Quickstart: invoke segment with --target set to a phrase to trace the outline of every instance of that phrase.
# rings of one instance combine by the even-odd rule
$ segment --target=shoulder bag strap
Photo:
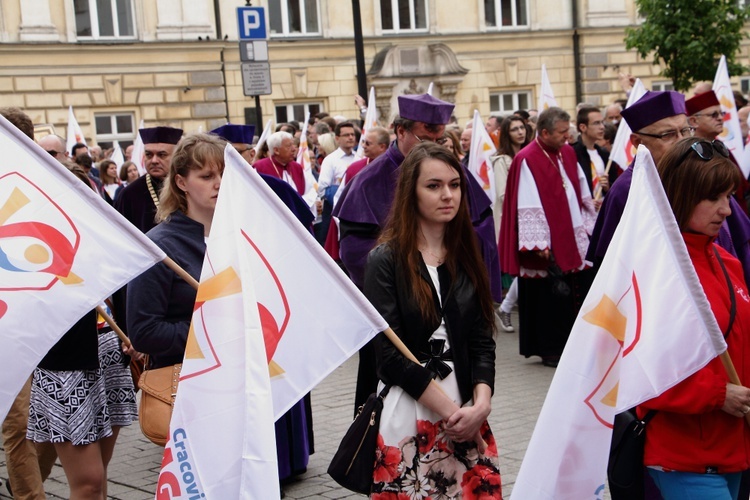
[[[734,288],[728,273],[721,257],[715,245],[712,245],[715,255],[719,263],[726,280],[729,291],[731,303],[730,312],[730,320],[727,328],[724,333],[725,340],[727,338],[732,328],[735,319],[736,311],[736,300]]]

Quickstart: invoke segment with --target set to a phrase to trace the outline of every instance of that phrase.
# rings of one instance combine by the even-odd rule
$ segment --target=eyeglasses
[[[696,113],[691,116],[706,116],[715,119],[723,118],[726,114],[726,112],[722,111],[714,111],[714,112],[710,114]]]
[[[55,157],[59,154],[61,154],[58,151],[54,150],[46,150],[47,153],[54,157]]]
[[[729,151],[724,143],[719,140],[710,141],[700,140],[692,144],[690,148],[682,154],[676,164],[680,165],[690,153],[693,150],[702,160],[707,161],[711,160],[714,156],[715,151],[727,159],[729,156]]]
[[[437,140],[436,143],[440,145],[444,145],[448,142],[448,138],[441,138]]]
[[[685,127],[678,130],[673,130],[659,134],[653,134],[641,132],[636,132],[636,134],[659,139],[665,141],[671,141],[678,137],[680,138],[687,137],[692,137],[695,129],[691,127]]]

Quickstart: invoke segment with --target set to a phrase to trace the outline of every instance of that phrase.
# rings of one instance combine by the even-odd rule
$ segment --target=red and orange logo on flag
[[[0,292],[9,292],[27,290],[48,290],[59,281],[68,285],[80,284],[82,280],[71,271],[80,240],[80,236],[70,217],[39,187],[18,172],[11,172],[0,177]],[[0,300],[0,318],[7,310],[7,304]]]
[[[598,359],[599,365],[598,373],[602,373],[601,378],[595,388],[584,401],[594,414],[597,420],[611,429],[612,425],[604,415],[602,405],[611,408],[616,408],[619,383],[619,371],[617,365],[621,358],[627,356],[639,342],[642,319],[641,297],[635,273],[633,273],[631,285],[616,303],[604,293],[595,307],[583,315],[583,320],[593,325],[604,334],[610,343],[616,343],[616,353],[612,359],[608,358],[613,349],[602,349],[600,357],[605,359]],[[630,327],[634,329],[633,341],[625,347],[625,341],[629,314],[634,322]],[[634,307],[622,308],[623,302],[627,302]],[[634,311],[630,313],[623,313],[623,309]]]

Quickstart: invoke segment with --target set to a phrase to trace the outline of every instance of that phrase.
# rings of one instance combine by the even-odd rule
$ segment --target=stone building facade
[[[37,124],[51,124],[58,134],[65,135],[68,106],[72,106],[88,141],[106,144],[132,142],[138,123],[176,125],[188,131],[207,130],[226,122],[241,123],[255,119],[255,100],[243,94],[236,7],[245,5],[242,0],[4,0],[0,7],[0,105],[23,107]],[[465,123],[476,108],[484,116],[507,113],[519,108],[536,108],[541,68],[545,64],[558,104],[571,111],[575,106],[577,87],[582,101],[604,106],[623,95],[616,77],[621,70],[641,78],[647,86],[660,88],[669,83],[659,76],[660,68],[624,49],[624,28],[638,22],[633,0],[360,0],[368,85],[376,87],[378,107],[385,122],[393,115],[398,94],[425,91],[432,81],[435,95],[455,103],[458,122]],[[260,97],[263,121],[301,119],[306,111],[322,111],[354,118],[359,114],[353,98],[357,89],[351,1],[347,0],[260,0],[252,4],[267,7],[272,94]],[[744,47],[741,62],[748,64],[748,47]]]

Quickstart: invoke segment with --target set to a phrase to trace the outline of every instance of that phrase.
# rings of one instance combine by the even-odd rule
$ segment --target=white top
[[[356,159],[356,157],[353,151],[347,155],[341,148],[337,148],[334,152],[326,156],[321,165],[320,174],[318,180],[318,196],[323,197],[328,186],[334,186],[340,184],[347,169]]]

